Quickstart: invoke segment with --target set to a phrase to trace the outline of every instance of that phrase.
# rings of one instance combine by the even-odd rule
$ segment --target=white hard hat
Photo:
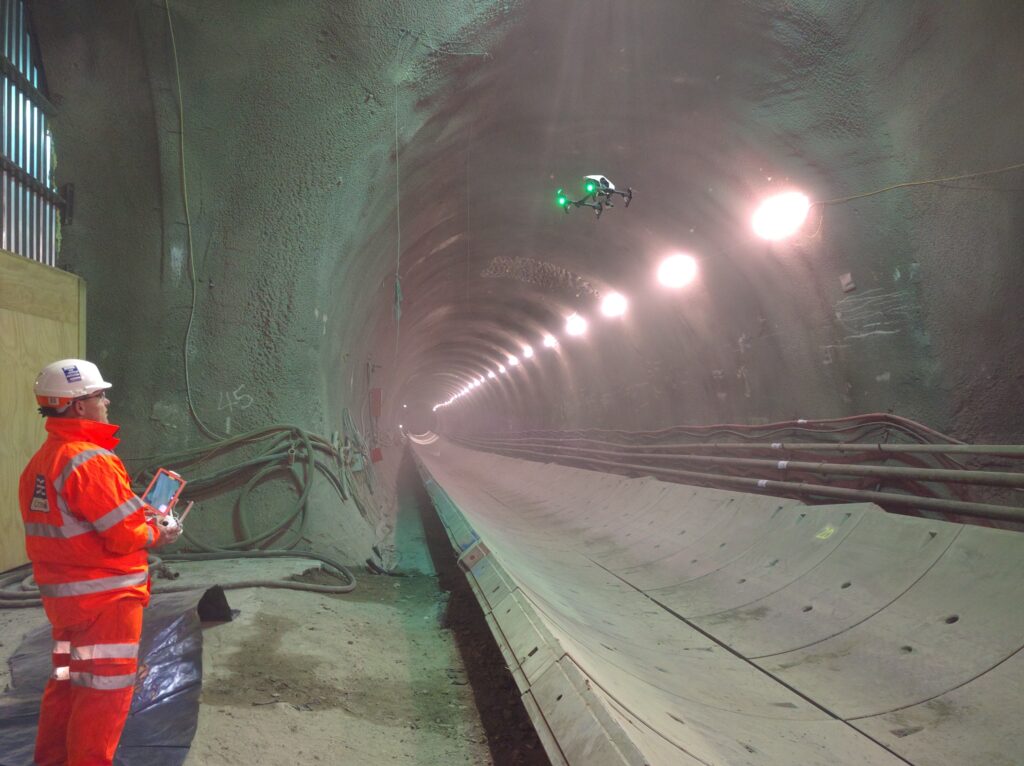
[[[48,364],[38,375],[34,384],[34,392],[40,406],[63,410],[75,399],[111,388],[112,384],[104,380],[97,366],[91,362],[79,359],[65,359]]]

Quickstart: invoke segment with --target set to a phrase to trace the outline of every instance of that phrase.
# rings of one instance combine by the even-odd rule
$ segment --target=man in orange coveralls
[[[45,416],[48,438],[28,464],[20,478],[19,497],[26,535],[26,547],[53,635],[53,671],[43,695],[34,761],[40,766],[110,766],[128,714],[134,689],[143,610],[150,598],[147,549],[176,540],[181,528],[173,524],[168,529],[147,518],[152,511],[132,490],[125,466],[113,453],[118,427],[108,423],[106,390],[110,388],[94,363],[70,358],[50,364],[39,373],[34,388],[41,415]]]

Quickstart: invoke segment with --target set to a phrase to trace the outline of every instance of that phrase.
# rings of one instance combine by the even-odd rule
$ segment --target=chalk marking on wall
[[[247,409],[253,405],[254,401],[253,397],[242,392],[245,387],[244,383],[232,391],[223,391],[219,393],[218,407],[218,411],[227,409],[231,413],[236,407],[241,410]]]

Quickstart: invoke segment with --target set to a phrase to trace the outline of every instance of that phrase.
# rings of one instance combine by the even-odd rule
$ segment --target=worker
[[[54,639],[52,674],[43,694],[34,760],[40,766],[109,766],[112,762],[133,697],[143,610],[150,597],[147,549],[175,541],[181,528],[174,520],[156,522],[150,515],[156,513],[134,494],[123,462],[111,451],[118,443],[117,426],[109,424],[107,391],[112,385],[104,380],[96,365],[86,360],[66,359],[47,365],[37,376],[33,389],[49,436],[20,476],[19,498],[26,536],[26,548]]]

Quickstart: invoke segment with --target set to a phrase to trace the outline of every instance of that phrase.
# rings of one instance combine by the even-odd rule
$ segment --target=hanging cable
[[[189,343],[196,310],[197,298],[197,284],[194,257],[193,238],[188,196],[186,171],[184,114],[180,70],[169,0],[164,1],[173,56],[176,84],[176,90],[178,105],[180,177],[187,234],[188,259],[191,284],[191,305],[183,345],[183,358],[187,405],[190,413],[202,433],[210,439],[217,440],[222,438],[206,425],[200,417],[194,405],[191,391],[189,357]]]
[[[899,183],[872,191],[813,203],[817,205],[834,205],[878,195],[893,190],[928,185],[949,183],[950,182],[999,174],[1019,169],[1024,169],[1024,163],[1018,163],[995,169],[971,173],[932,179]]]

